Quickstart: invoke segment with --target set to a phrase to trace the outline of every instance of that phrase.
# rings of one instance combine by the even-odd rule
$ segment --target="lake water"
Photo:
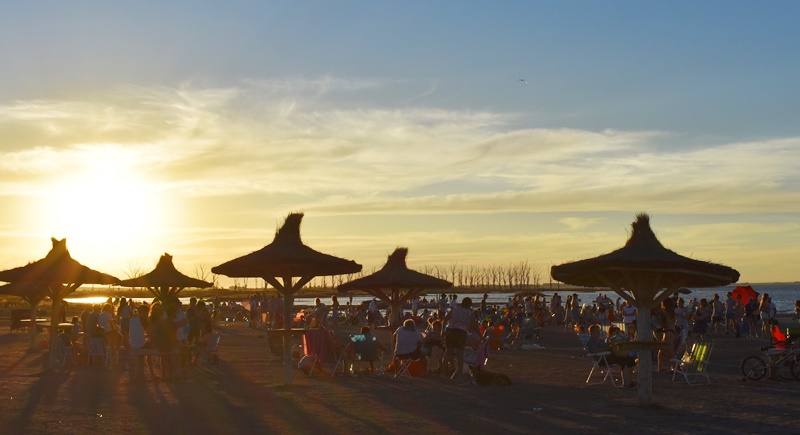
[[[752,286],[759,294],[768,293],[776,305],[778,313],[794,313],[795,300],[800,300],[800,283],[792,283],[790,284],[753,284]],[[725,299],[726,293],[733,290],[736,285],[722,287],[693,289],[691,294],[682,296],[688,301],[693,297],[711,299],[715,293],[719,294],[721,299]],[[613,301],[618,297],[614,292],[578,292],[580,302],[590,304],[595,300],[599,293],[607,294]],[[105,302],[108,297],[97,296],[93,297],[80,297],[66,298],[67,302],[77,304],[92,304]],[[351,298],[346,295],[341,295],[338,300],[343,305],[349,302],[355,305],[371,300],[373,296],[365,295],[355,295]],[[494,304],[504,303],[515,293],[503,292],[489,293],[487,301]],[[295,298],[295,305],[313,306],[315,298]],[[562,294],[562,299],[566,299],[567,291],[543,289],[541,293],[549,297],[555,292]],[[467,296],[471,297],[476,305],[482,296],[478,294],[458,294],[460,300]],[[183,304],[188,304],[189,297],[180,298]],[[326,304],[330,304],[330,298],[323,298],[322,301]],[[436,294],[432,292],[428,297],[432,297]]]

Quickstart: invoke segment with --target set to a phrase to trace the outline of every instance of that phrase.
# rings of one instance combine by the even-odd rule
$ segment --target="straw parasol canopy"
[[[21,285],[37,287],[53,301],[50,332],[51,336],[50,367],[54,366],[55,360],[55,340],[60,313],[64,298],[84,284],[113,284],[119,282],[118,278],[89,268],[72,259],[66,247],[66,239],[59,240],[51,238],[53,247],[44,258],[17,268],[0,271],[0,281],[8,282]]]
[[[173,256],[165,252],[160,258],[154,270],[142,276],[120,281],[119,285],[127,287],[144,287],[153,294],[160,302],[165,303],[178,294],[186,288],[207,288],[212,287],[212,283],[207,282],[187,276],[176,269],[173,263]]]
[[[626,244],[621,248],[607,254],[551,267],[551,275],[554,279],[569,284],[584,286],[607,286],[637,307],[637,334],[642,341],[652,337],[650,318],[650,309],[682,287],[711,287],[727,285],[739,280],[739,273],[735,269],[719,264],[691,259],[680,255],[666,248],[659,242],[650,226],[649,214],[639,213],[632,225],[632,232]],[[643,348],[640,352],[639,365],[639,403],[645,405],[651,401],[652,371],[651,350]]]
[[[356,262],[321,253],[310,248],[301,242],[300,229],[303,213],[291,213],[286,218],[284,223],[276,232],[273,242],[261,249],[212,268],[213,273],[234,277],[248,278],[253,277],[262,278],[284,296],[284,329],[288,332],[291,328],[293,301],[294,294],[315,277],[356,273],[362,270],[362,266]],[[292,375],[290,342],[288,334],[284,339],[285,384],[291,384]],[[292,278],[299,278],[295,283]]]
[[[378,271],[370,275],[342,284],[337,288],[341,292],[346,292],[352,290],[362,290],[390,304],[392,308],[392,325],[399,323],[399,311],[401,305],[412,298],[417,296],[426,289],[446,289],[454,286],[451,282],[409,269],[406,264],[406,259],[408,252],[408,248],[398,247],[393,253],[389,255],[386,264]]]
[[[250,278],[285,277],[308,277],[337,275],[360,272],[362,267],[353,261],[321,253],[303,244],[300,235],[300,226],[304,213],[293,213],[288,215],[282,227],[276,231],[273,242],[259,250],[227,262],[212,268],[212,272],[232,277]]]

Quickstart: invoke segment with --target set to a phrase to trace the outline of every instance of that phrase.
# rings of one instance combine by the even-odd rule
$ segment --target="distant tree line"
[[[526,260],[499,265],[477,266],[454,263],[444,266],[435,265],[431,266],[424,266],[418,271],[432,276],[452,282],[454,287],[464,289],[475,289],[491,291],[521,291],[541,287],[542,269],[538,266],[531,264]],[[358,273],[333,276],[320,276],[313,279],[306,287],[310,288],[334,288],[346,282],[372,274],[378,270],[378,266],[374,266],[370,269],[365,269]],[[259,291],[266,289],[267,285],[263,279],[257,278],[232,278],[232,288]],[[219,276],[210,272],[210,267],[204,264],[196,264],[194,270],[193,277],[208,282],[212,282],[215,288],[219,288]],[[146,273],[146,269],[138,261],[129,263],[125,274],[130,278],[138,277]]]
[[[511,290],[520,291],[539,287],[541,283],[542,272],[539,267],[525,260],[519,262],[502,265],[479,266],[454,263],[446,266],[424,266],[418,271],[432,276],[452,282],[455,288],[470,289],[501,290]],[[374,267],[369,270],[362,270],[360,273],[327,277],[317,277],[309,283],[308,287],[315,288],[334,288],[343,283],[374,273],[378,268]]]

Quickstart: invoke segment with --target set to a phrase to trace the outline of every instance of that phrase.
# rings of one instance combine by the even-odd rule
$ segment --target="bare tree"
[[[209,276],[211,273],[210,269],[207,264],[200,263],[195,265],[194,273],[194,277],[202,281],[207,281]]]
[[[458,264],[456,263],[452,263],[449,267],[450,276],[449,274],[450,280],[455,287],[456,284],[456,276],[458,268]]]
[[[129,260],[124,272],[129,280],[135,278],[145,275],[146,271],[139,260]]]

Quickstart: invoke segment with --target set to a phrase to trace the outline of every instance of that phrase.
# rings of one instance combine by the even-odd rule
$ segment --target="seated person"
[[[438,371],[445,353],[445,341],[443,329],[443,323],[439,320],[432,317],[430,319],[429,325],[425,332],[425,337],[423,341],[423,353],[428,359],[428,371]],[[436,362],[435,366],[431,363],[435,361]]]
[[[60,342],[63,347],[71,347],[73,344],[69,334],[67,334],[64,328],[59,328],[58,330],[59,332],[57,336],[57,340]]]
[[[613,354],[606,356],[607,363],[611,365],[616,364],[622,366],[622,380],[624,388],[634,388],[632,377],[632,370],[636,363],[636,358],[628,356],[617,356]],[[589,326],[589,333],[590,337],[587,343],[587,351],[591,354],[603,352],[612,352],[612,346],[608,343],[600,338],[601,334],[601,326],[597,324]]]
[[[395,345],[395,357],[399,359],[419,359],[421,356],[421,345],[424,338],[423,334],[415,329],[415,323],[413,319],[408,319],[403,322],[403,326],[399,327],[395,332],[393,338]]]
[[[527,339],[521,328],[519,324],[513,324],[511,329],[511,333],[504,337],[502,337],[502,348],[515,349],[519,349],[521,346],[523,341]]]
[[[74,316],[71,322],[73,325],[71,333],[71,338],[73,342],[79,338],[81,330],[79,317],[75,316]]]
[[[324,374],[323,365],[335,361],[337,356],[345,347],[336,338],[333,332],[321,325],[319,319],[312,319],[311,326],[306,332],[303,337],[305,355],[314,355],[313,361],[321,370]]]
[[[423,341],[423,348],[426,356],[430,356],[434,347],[437,347],[444,352],[444,347],[442,327],[442,322],[439,320],[433,320],[429,325],[425,332],[425,337]]]
[[[378,351],[388,351],[389,349],[377,340],[377,338],[372,334],[369,326],[363,326],[360,331],[364,338],[363,342],[370,343],[374,343],[375,347],[374,355],[369,356],[362,354],[362,360],[370,363],[370,371],[374,373],[374,362],[377,357]],[[349,359],[353,361],[357,359],[357,353],[362,349],[361,345],[351,341],[345,348],[346,353]]]

